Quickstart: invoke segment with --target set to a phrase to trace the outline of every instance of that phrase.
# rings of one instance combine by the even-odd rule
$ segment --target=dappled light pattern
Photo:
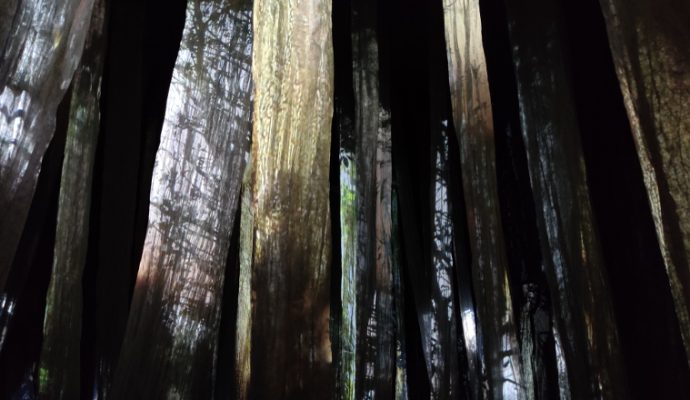
[[[377,25],[377,2],[353,0],[351,6],[352,81],[354,94],[354,112],[352,116],[338,116],[342,118],[352,118],[354,124],[341,124],[340,139],[340,210],[342,267],[341,290],[340,374],[338,378],[342,399],[381,398],[392,398],[395,383],[394,354],[395,319],[393,305],[393,284],[391,234],[391,190],[392,181],[390,111],[382,106],[380,97],[379,66],[379,55],[376,31]]]
[[[0,239],[0,293],[3,291],[31,202],[39,174],[41,161],[54,132],[56,110],[69,86],[82,52],[94,0],[33,0],[13,1],[2,1],[0,19],[0,35],[7,36],[0,45],[0,68]]]
[[[189,0],[185,28],[168,96],[166,114],[155,165],[150,200],[149,225],[125,336],[110,398],[210,398],[214,379],[213,375],[226,259],[246,161],[251,127],[251,98],[252,2],[243,0]]]
[[[690,397],[690,25],[690,0],[432,0],[0,0],[0,399],[429,400],[590,400]]]
[[[243,241],[240,258],[251,257],[251,356],[249,393],[240,393],[240,398],[299,399],[321,398],[332,391],[334,374],[329,333],[331,233],[329,203],[329,175],[332,113],[333,109],[333,60],[330,0],[256,0],[254,10],[254,32],[253,73],[255,85],[255,115],[251,154],[250,207],[241,211],[251,213],[250,224],[251,240]],[[240,382],[239,387],[247,387],[246,382]]]
[[[686,352],[690,364],[690,159],[690,17],[690,3],[682,0],[640,1],[600,0],[606,21],[610,45],[641,166],[663,259],[665,263]]]
[[[42,399],[77,399],[80,393],[80,351],[82,316],[82,274],[86,260],[88,241],[92,175],[100,122],[99,106],[103,65],[105,54],[105,0],[96,0],[81,62],[75,73],[72,89],[69,119],[60,187],[56,234],[51,278],[47,296],[43,332],[42,350],[39,371],[39,392]]]
[[[490,398],[497,399],[521,399],[525,397],[519,358],[519,349],[513,311],[499,208],[497,188],[492,113],[485,57],[482,44],[481,23],[478,0],[457,0],[444,2],[444,15],[450,89],[454,121],[460,148],[463,183],[472,258],[472,272],[476,299],[477,317],[481,325],[484,356]]]
[[[459,359],[465,354],[459,354],[457,343],[463,341],[457,337],[462,331],[462,327],[458,325],[457,300],[453,284],[454,272],[454,229],[451,212],[451,202],[449,190],[450,180],[454,177],[449,157],[449,136],[453,132],[449,129],[448,121],[443,121],[440,134],[432,138],[432,171],[430,196],[431,200],[431,278],[430,282],[431,300],[431,312],[423,316],[425,321],[424,327],[426,334],[423,339],[423,345],[427,351],[427,365],[431,386],[431,399],[451,399],[463,397],[464,389],[461,385],[461,373]]]
[[[560,357],[558,361],[559,371],[565,366],[570,391],[565,393],[567,398],[625,398],[625,386],[620,357],[619,342],[606,274],[595,228],[588,192],[580,135],[562,48],[562,12],[554,2],[546,0],[508,4],[508,16],[517,82],[521,124],[534,196],[543,261],[554,309],[553,315]]]

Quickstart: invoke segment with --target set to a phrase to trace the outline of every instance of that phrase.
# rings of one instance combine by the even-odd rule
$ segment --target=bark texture
[[[12,21],[8,32],[0,31],[5,40],[0,63],[0,153],[0,238],[0,295],[4,288],[31,202],[40,170],[41,161],[54,132],[57,107],[69,86],[81,56],[94,0],[30,0],[3,3],[0,19],[3,23]]]
[[[210,398],[213,390],[215,359],[225,267],[230,238],[240,196],[240,189],[248,150],[251,127],[251,96],[252,2],[248,0],[191,0],[188,4],[185,28],[168,96],[166,113],[154,170],[150,199],[149,224],[143,253],[138,273],[126,332],[110,398]]]
[[[92,11],[90,26],[81,62],[75,73],[72,89],[69,119],[62,170],[52,271],[47,295],[43,331],[43,338],[39,374],[39,392],[42,399],[74,399],[80,396],[80,353],[82,310],[82,273],[84,269],[88,244],[92,175],[100,124],[100,95],[104,58],[106,10],[105,0],[97,0]]]
[[[658,239],[668,276],[687,356],[690,364],[690,114],[690,24],[690,4],[685,1],[674,0],[625,2],[617,0],[600,0],[607,26],[610,45],[626,108],[642,169]]]
[[[562,13],[557,3],[546,1],[526,2],[508,2],[507,11],[518,90],[521,123],[536,208],[543,262],[554,308],[554,323],[560,379],[561,395],[570,398],[625,398],[624,375],[620,357],[619,342],[606,274],[591,207],[578,125],[562,45]]]
[[[479,2],[475,0],[458,0],[445,4],[444,13],[450,89],[454,121],[459,141],[468,226],[472,257],[472,272],[476,297],[477,317],[481,324],[484,358],[486,364],[490,397],[495,399],[510,398],[522,398],[531,392],[523,387],[515,322],[514,318],[498,199],[493,129],[493,120],[485,57],[482,42]]]
[[[240,398],[302,399],[319,398],[333,391],[332,353],[329,329],[330,309],[330,247],[329,174],[333,101],[333,59],[330,0],[257,0],[254,5],[254,28],[253,75],[255,84],[254,121],[251,156],[252,171],[249,179],[251,195],[248,220],[251,239],[243,242],[242,256],[251,258],[251,342],[250,373],[241,372],[250,379],[248,392],[240,393]],[[239,387],[247,387],[246,382],[240,382]]]

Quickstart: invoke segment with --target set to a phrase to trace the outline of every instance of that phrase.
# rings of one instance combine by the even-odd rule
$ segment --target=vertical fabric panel
[[[189,0],[185,28],[168,96],[166,114],[153,175],[147,236],[137,278],[126,332],[113,384],[112,398],[211,398],[213,388],[214,368],[225,267],[230,238],[240,196],[240,188],[247,156],[251,126],[251,92],[252,4],[250,0]]]
[[[82,273],[85,265],[88,242],[92,175],[100,124],[100,97],[106,38],[105,32],[106,12],[105,0],[97,0],[94,6],[81,62],[75,74],[72,91],[69,120],[62,171],[52,272],[47,296],[43,330],[43,338],[39,374],[39,390],[42,399],[74,399],[80,396],[80,352],[82,309]]]
[[[255,83],[254,122],[251,156],[251,206],[242,212],[251,212],[251,245],[242,245],[243,258],[251,254],[251,348],[249,393],[241,393],[240,398],[320,398],[333,391],[332,355],[329,329],[330,309],[330,247],[329,176],[331,128],[333,109],[333,60],[330,0],[257,0],[254,7],[254,31],[253,74]]]
[[[519,357],[519,350],[514,319],[498,200],[493,129],[493,120],[484,52],[482,44],[481,25],[478,0],[458,0],[444,5],[444,12],[449,78],[454,121],[459,141],[468,226],[472,257],[472,270],[478,317],[481,327],[490,394],[493,399],[512,399],[523,398],[527,393],[523,387]]]
[[[390,37],[392,105],[394,163],[397,199],[400,207],[399,219],[402,242],[399,253],[405,273],[405,302],[413,304],[407,315],[417,317],[406,321],[408,360],[409,398],[453,399],[464,397],[466,385],[459,361],[466,356],[458,318],[457,296],[454,279],[457,265],[453,255],[456,235],[452,213],[451,183],[456,177],[450,158],[452,135],[444,41],[442,4],[439,0],[417,8],[413,1],[400,7],[385,7],[391,11],[392,32]]]
[[[454,270],[457,266],[454,262],[454,251],[455,229],[452,218],[450,182],[455,176],[449,157],[450,149],[450,137],[453,133],[446,119],[439,130],[432,130],[431,147],[432,154],[431,167],[431,186],[428,194],[431,200],[430,240],[431,272],[430,297],[431,312],[424,316],[424,327],[427,331],[427,336],[423,338],[423,344],[428,350],[428,365],[430,378],[432,399],[454,399],[463,398],[464,391],[459,361],[464,355],[459,352],[463,347],[458,345],[464,341],[458,337],[464,331],[458,326],[457,297],[453,286]]]
[[[133,288],[141,254],[136,252],[134,235],[136,222],[137,199],[144,196],[147,209],[150,191],[140,194],[137,180],[143,169],[140,160],[142,152],[142,122],[144,98],[144,47],[147,0],[118,0],[109,2],[108,45],[104,75],[102,121],[94,173],[91,228],[93,233],[87,256],[85,294],[91,301],[84,305],[84,319],[94,322],[84,329],[84,352],[90,357],[84,363],[90,375],[84,389],[102,399],[110,390],[126,329]],[[143,245],[143,236],[137,243]]]
[[[38,177],[42,158],[54,132],[57,107],[69,86],[81,56],[94,0],[26,0],[15,3],[15,10],[12,14],[12,1],[2,5],[3,11],[0,22],[12,21],[9,33],[0,32],[7,37],[1,48],[0,75],[0,177],[0,269],[0,294],[2,294],[31,202]],[[12,299],[2,299],[0,303],[0,308],[11,308]]]
[[[345,399],[366,398],[391,398],[394,390],[394,343],[395,321],[393,305],[391,229],[391,188],[392,180],[390,114],[380,103],[379,54],[377,39],[377,2],[353,0],[351,4],[352,78],[354,97],[353,129],[343,129],[340,133],[340,210],[342,266],[341,287],[342,316],[341,321],[340,385]]]
[[[690,364],[690,162],[690,58],[690,2],[674,0],[626,2],[615,0],[601,0],[611,48],[641,166],[663,259],[665,263],[686,352]]]
[[[563,19],[558,4],[547,0],[528,2],[507,2],[507,11],[518,90],[521,123],[537,214],[544,267],[554,307],[554,326],[562,397],[583,398],[625,398],[624,374],[621,365],[618,335],[604,266],[591,207],[579,131],[563,47],[562,29]]]
[[[391,224],[392,222],[391,236],[393,272],[393,288],[396,330],[395,343],[395,385],[394,400],[407,400],[409,396],[408,381],[407,358],[406,321],[404,317],[405,303],[405,288],[403,284],[401,254],[400,246],[401,238],[401,234],[399,224],[397,197],[395,190],[392,190],[391,211]]]

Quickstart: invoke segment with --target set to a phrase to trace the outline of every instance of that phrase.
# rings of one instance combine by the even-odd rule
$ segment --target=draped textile
[[[493,120],[485,58],[482,44],[481,23],[479,12],[479,2],[474,0],[457,0],[445,5],[444,14],[450,88],[454,120],[460,146],[463,181],[472,256],[472,268],[477,308],[477,317],[482,325],[484,357],[487,370],[490,396],[495,399],[509,398],[513,399],[524,398],[518,344],[512,305],[498,199],[493,131]]]
[[[2,23],[11,21],[11,25],[3,25],[3,29],[10,27],[8,32],[0,31],[6,37],[0,48],[0,134],[0,238],[0,292],[3,291],[31,202],[38,177],[42,158],[53,135],[57,107],[68,88],[81,57],[88,28],[94,0],[37,0],[10,2],[2,5]],[[6,307],[13,299],[3,299],[1,307]]]
[[[148,230],[136,282],[126,331],[110,398],[209,398],[213,392],[214,369],[226,259],[232,230],[239,201],[251,130],[251,100],[252,2],[243,0],[191,0],[188,4],[185,28],[170,87],[160,145],[157,153],[151,190]]]
[[[578,124],[563,51],[562,11],[557,3],[549,1],[509,3],[507,10],[520,109],[520,117],[537,215],[537,222],[542,250],[543,267],[546,275],[554,308],[554,329],[559,360],[559,380],[562,396],[575,399],[601,396],[607,398],[624,398],[626,388],[615,316],[611,302],[607,276],[588,193],[588,187]]]
[[[331,235],[329,201],[329,175],[333,97],[333,54],[331,34],[331,0],[257,0],[254,5],[254,27],[253,74],[255,86],[254,120],[248,188],[251,192],[250,206],[241,210],[251,225],[242,227],[248,234],[241,249],[241,259],[252,263],[242,263],[241,280],[250,274],[251,312],[249,324],[249,337],[238,338],[238,342],[250,346],[249,371],[239,371],[240,376],[248,377],[249,382],[239,381],[238,386],[249,390],[240,394],[240,398],[318,398],[333,391],[332,353],[329,328],[330,314],[330,256]]]
[[[393,266],[391,227],[392,175],[390,111],[383,106],[381,90],[379,56],[377,37],[377,2],[354,0],[350,3],[351,19],[352,89],[354,98],[353,115],[339,117],[352,120],[353,124],[341,123],[339,156],[340,165],[341,294],[340,377],[343,398],[352,399],[365,397],[390,398],[394,391],[394,355],[395,319],[393,304]]]
[[[687,2],[674,0],[625,2],[614,0],[600,0],[606,22],[611,50],[640,162],[656,229],[657,236],[666,268],[689,364],[690,360],[690,164],[687,160],[690,148],[690,57],[687,50],[690,45],[690,6]]]
[[[43,399],[72,399],[80,397],[80,348],[82,319],[82,281],[88,245],[89,225],[89,212],[91,200],[92,175],[100,124],[100,110],[99,106],[104,58],[106,11],[105,0],[97,0],[93,8],[89,30],[80,64],[75,73],[72,89],[67,136],[61,178],[55,243],[50,284],[48,289],[43,329],[43,338],[39,374],[39,393]]]

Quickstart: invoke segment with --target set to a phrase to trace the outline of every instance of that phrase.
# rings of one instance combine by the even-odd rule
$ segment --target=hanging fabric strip
[[[466,357],[459,318],[455,278],[454,242],[456,233],[452,214],[451,183],[454,168],[449,161],[451,135],[450,112],[441,2],[433,2],[420,8],[404,6],[386,8],[394,11],[391,17],[391,37],[388,50],[391,57],[392,121],[393,151],[396,185],[396,196],[400,211],[398,228],[401,241],[397,258],[404,271],[400,279],[405,291],[404,302],[399,300],[400,307],[407,303],[416,318],[405,320],[407,362],[408,386],[403,386],[408,392],[410,398],[452,399],[465,397],[466,384],[459,360]],[[419,24],[408,24],[418,17]]]
[[[625,2],[617,0],[600,0],[607,26],[610,45],[627,112],[641,165],[658,237],[670,284],[687,358],[690,364],[690,161],[690,103],[690,58],[687,53],[690,43],[690,4],[682,1],[649,1]]]
[[[214,368],[226,258],[239,199],[251,128],[251,94],[252,0],[190,0],[187,7],[186,22],[169,92],[164,124],[154,170],[150,199],[149,224],[126,331],[110,398],[211,398],[213,388]]]
[[[472,258],[472,270],[478,317],[481,326],[484,354],[491,397],[495,399],[522,399],[526,394],[522,381],[518,344],[507,269],[507,263],[503,241],[497,191],[492,112],[484,52],[482,42],[479,2],[475,0],[458,0],[444,6],[444,11],[449,77],[454,120],[460,146],[463,181]]]
[[[390,136],[390,112],[381,106],[379,74],[379,53],[377,39],[377,2],[353,0],[351,4],[352,76],[354,95],[353,129],[346,129],[340,132],[340,210],[342,266],[341,287],[342,316],[341,321],[340,385],[345,399],[374,398],[390,398],[394,390],[394,340],[395,322],[393,312],[391,234],[391,184],[392,180]]]
[[[88,244],[92,175],[100,124],[100,99],[102,74],[105,55],[106,35],[105,31],[106,15],[105,0],[96,0],[91,17],[90,27],[80,64],[75,73],[72,89],[69,120],[61,178],[53,264],[46,302],[42,347],[39,371],[39,393],[43,399],[73,399],[80,397],[80,355],[82,308],[82,274],[85,264]]]
[[[12,21],[8,32],[0,31],[6,37],[0,48],[0,185],[0,276],[0,296],[3,291],[31,202],[40,170],[41,161],[54,132],[57,107],[69,86],[81,56],[94,0],[26,0],[4,4],[0,19],[3,23]],[[0,299],[0,308],[11,303],[12,299]]]
[[[251,347],[250,366],[249,383],[239,381],[239,387],[249,387],[248,392],[240,393],[240,398],[301,399],[321,398],[334,390],[330,330],[330,279],[331,235],[329,201],[329,173],[333,103],[333,59],[330,0],[256,0],[254,8],[254,30],[253,73],[255,85],[254,132],[252,140],[250,189],[251,199],[246,222],[250,222],[251,240],[242,240],[241,258],[251,257]]]
[[[17,12],[18,6],[22,3],[18,0],[4,0],[0,9],[0,60],[4,58],[4,52],[8,38],[13,31],[13,20]]]
[[[457,300],[453,281],[455,276],[454,249],[455,228],[453,224],[450,191],[450,180],[454,177],[449,157],[451,132],[447,119],[436,129],[432,130],[431,145],[432,155],[430,196],[431,200],[431,239],[430,244],[431,266],[431,313],[426,319],[425,329],[429,332],[423,340],[425,347],[429,349],[429,369],[431,384],[431,399],[452,399],[463,398],[465,389],[461,381],[460,358],[466,355],[459,352],[458,343],[465,342],[457,336],[464,331],[458,324]]]
[[[591,209],[579,131],[561,44],[562,12],[556,2],[544,0],[529,2],[506,2],[517,82],[521,124],[534,196],[544,265],[554,307],[554,320],[557,345],[556,353],[564,358],[558,362],[560,375],[565,370],[568,377],[560,377],[561,387],[566,381],[570,390],[562,390],[568,398],[625,398],[624,376],[620,357],[619,342],[606,274]]]
[[[403,284],[401,254],[400,246],[401,240],[401,234],[399,224],[397,197],[395,189],[392,189],[391,214],[391,224],[392,222],[391,236],[393,272],[393,288],[396,330],[395,343],[395,385],[394,400],[408,400],[409,396],[408,383],[407,358],[406,325],[404,314],[405,306],[405,288]]]

